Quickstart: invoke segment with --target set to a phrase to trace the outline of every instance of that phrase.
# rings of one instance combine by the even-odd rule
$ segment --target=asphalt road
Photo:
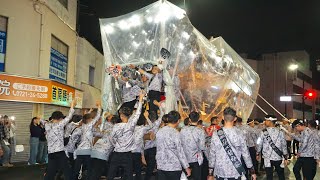
[[[29,166],[22,164],[18,165],[14,165],[16,166],[11,168],[6,168],[0,167],[0,180],[42,180],[43,178],[44,173],[45,169],[45,165],[41,165]],[[293,168],[294,163],[290,163],[286,169],[285,168],[286,179],[291,180],[295,180],[294,175],[292,170]],[[320,180],[320,168],[318,168],[317,173],[315,180]],[[256,179],[260,180],[264,180],[266,179],[265,174],[263,174]],[[278,180],[276,173],[274,173],[274,180]]]

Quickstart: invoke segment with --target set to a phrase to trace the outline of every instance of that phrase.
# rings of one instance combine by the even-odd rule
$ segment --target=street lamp
[[[288,68],[287,70],[286,68],[285,77],[285,95],[289,94],[287,92],[287,88],[288,74],[288,70],[293,71],[297,69],[298,69],[299,65],[298,67],[298,64],[293,63],[289,65]],[[285,101],[285,114],[287,117],[287,104]]]
[[[298,68],[298,64],[290,64],[288,67],[289,70],[293,71],[297,69]]]

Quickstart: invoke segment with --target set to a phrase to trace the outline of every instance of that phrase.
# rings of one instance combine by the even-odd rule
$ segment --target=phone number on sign
[[[23,91],[14,91],[12,92],[14,96],[24,97],[33,98],[41,98],[45,99],[43,98],[48,98],[48,94],[42,93],[29,92]]]

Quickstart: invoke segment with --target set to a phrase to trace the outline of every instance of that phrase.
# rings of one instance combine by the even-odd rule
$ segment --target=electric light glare
[[[187,41],[190,37],[190,36],[187,32],[182,32],[182,37],[184,37]]]
[[[134,43],[132,43],[134,47],[137,47],[135,48],[139,47],[140,43],[138,43],[134,41],[132,42]]]
[[[122,30],[128,30],[130,28],[128,24],[123,20],[122,20],[118,23],[118,27]]]
[[[105,28],[106,33],[110,34],[114,32],[114,28],[110,25],[107,25]]]
[[[293,71],[297,69],[298,67],[298,65],[296,64],[291,64],[290,66],[289,64],[289,68],[288,66],[289,70]]]
[[[195,58],[196,55],[195,55],[193,51],[190,51],[189,54],[191,58]]]
[[[184,49],[184,45],[181,43],[180,42],[178,46],[182,51]]]
[[[135,27],[141,25],[142,21],[141,23],[141,19],[139,15],[133,15],[129,20],[130,27]]]

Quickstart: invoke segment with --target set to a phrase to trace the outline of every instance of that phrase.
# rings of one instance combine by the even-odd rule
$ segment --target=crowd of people
[[[69,114],[65,117],[61,111],[53,112],[49,120],[45,121],[38,118],[33,118],[30,125],[31,136],[30,141],[30,164],[48,162],[45,176],[46,180],[54,179],[59,173],[63,173],[64,179],[82,179],[97,180],[104,176],[111,180],[120,175],[125,179],[142,179],[143,166],[145,172],[144,179],[148,180],[155,175],[158,180],[177,180],[191,178],[195,180],[215,179],[228,180],[256,179],[258,173],[265,172],[268,180],[273,179],[273,171],[275,170],[280,180],[285,180],[284,168],[293,157],[297,157],[294,167],[295,179],[302,180],[301,169],[304,179],[311,180],[316,176],[317,163],[320,159],[320,133],[318,124],[313,120],[308,121],[296,120],[291,124],[288,120],[278,120],[274,115],[266,115],[263,120],[249,119],[244,123],[235,110],[229,107],[225,108],[221,117],[211,117],[211,126],[205,127],[199,113],[195,111],[190,112],[187,118],[182,122],[179,112],[174,111],[164,114],[164,101],[161,97],[162,79],[161,71],[155,66],[148,72],[134,66],[129,66],[141,73],[141,78],[144,82],[145,88],[133,89],[139,82],[128,78],[119,76],[115,77],[122,88],[123,103],[116,114],[111,114],[107,112],[102,112],[101,104],[97,101],[97,110],[92,109],[83,115],[74,115],[75,100],[71,104]],[[45,141],[47,146],[48,156],[38,156],[40,149],[44,151],[40,144]],[[299,143],[298,149],[291,151],[293,138]]]

